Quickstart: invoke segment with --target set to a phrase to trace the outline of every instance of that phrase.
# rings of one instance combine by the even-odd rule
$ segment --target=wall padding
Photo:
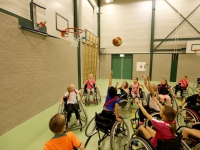
[[[77,53],[77,48],[71,47],[69,42],[65,40],[57,39],[22,30],[18,28],[18,19],[0,12],[0,68],[1,72],[0,73],[0,111],[0,135],[39,113],[58,102],[66,90],[66,85],[73,82],[77,88],[78,84]],[[58,113],[56,109],[54,113]]]

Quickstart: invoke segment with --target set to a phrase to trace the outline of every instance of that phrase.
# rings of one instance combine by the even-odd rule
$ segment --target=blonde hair
[[[168,85],[168,83],[166,79],[164,78],[161,79],[164,80],[166,85]]]
[[[73,85],[74,84],[68,84],[70,85],[66,85],[68,86],[66,87],[68,92],[70,92]]]

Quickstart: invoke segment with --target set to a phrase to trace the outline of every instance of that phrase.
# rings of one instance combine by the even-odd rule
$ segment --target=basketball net
[[[37,30],[42,28],[46,28],[46,21],[42,22],[41,21],[38,25]]]
[[[78,47],[79,40],[80,41],[82,41],[82,38],[81,33],[85,32],[81,29],[75,28],[66,28],[66,29],[61,31],[61,36],[63,37],[67,37],[67,41],[68,41],[72,44],[69,46]],[[72,31],[75,30],[76,30],[76,32]]]
[[[200,57],[200,49],[195,49],[194,51],[198,57],[199,55]]]

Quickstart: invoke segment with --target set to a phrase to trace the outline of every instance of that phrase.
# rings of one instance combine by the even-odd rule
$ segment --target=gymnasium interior
[[[187,76],[189,83],[189,87],[188,96],[198,93],[200,71],[200,0],[19,0],[15,1],[11,0],[0,0],[0,7],[0,98],[0,150],[36,150],[43,149],[45,142],[51,139],[54,135],[49,128],[49,121],[52,116],[59,112],[60,106],[59,107],[60,98],[66,91],[66,86],[70,84],[74,84],[76,89],[82,93],[84,90],[84,85],[91,73],[95,80],[99,90],[98,94],[100,101],[96,104],[92,104],[92,95],[90,105],[86,105],[84,95],[83,100],[82,107],[86,120],[83,128],[79,129],[71,129],[85,145],[87,150],[125,150],[124,146],[128,141],[124,142],[120,148],[112,149],[110,136],[106,137],[98,146],[98,135],[97,133],[90,137],[85,135],[87,125],[94,116],[96,112],[100,113],[104,106],[109,82],[110,72],[113,71],[112,82],[113,87],[118,82],[120,86],[124,80],[130,85],[136,76],[140,84],[144,85],[143,75],[149,76],[152,83],[158,85],[163,78],[167,80],[172,89],[183,76]],[[124,120],[128,126],[130,134],[130,140],[133,133],[133,126],[130,121],[135,115],[138,105],[133,102],[125,115]],[[180,97],[175,98],[178,107],[182,100]],[[76,118],[73,113],[71,119]],[[146,93],[149,91],[145,88]]]

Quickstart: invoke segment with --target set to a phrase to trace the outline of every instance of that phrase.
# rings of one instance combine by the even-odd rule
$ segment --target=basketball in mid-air
[[[113,45],[117,47],[121,45],[122,43],[122,39],[119,37],[115,37],[112,42],[113,42]]]

